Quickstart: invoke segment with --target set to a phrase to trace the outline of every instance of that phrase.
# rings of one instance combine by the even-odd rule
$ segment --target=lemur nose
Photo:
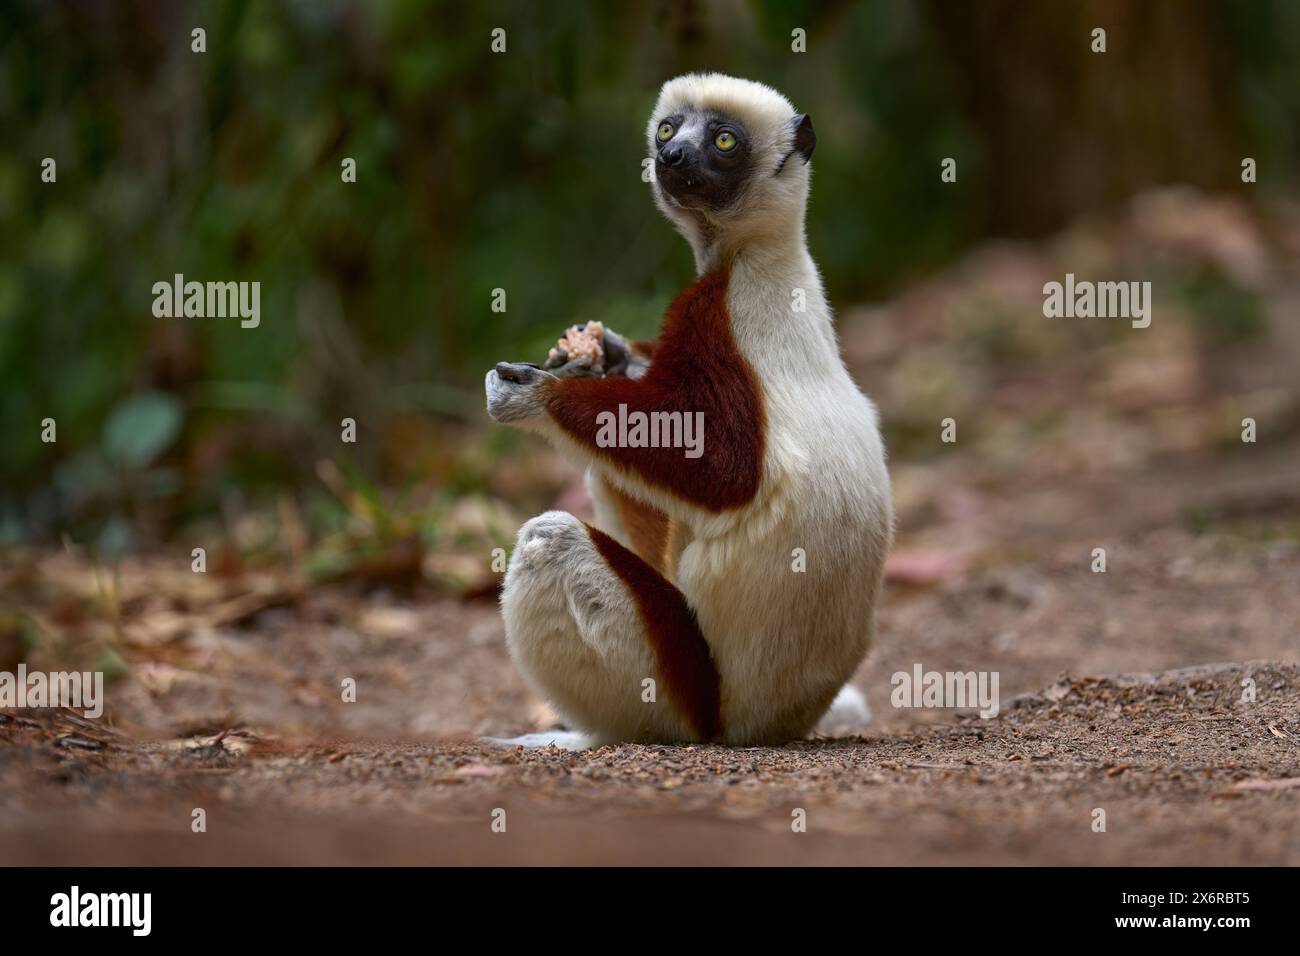
[[[679,144],[673,144],[662,150],[662,156],[665,163],[670,166],[679,166],[683,162],[685,154],[683,147]]]

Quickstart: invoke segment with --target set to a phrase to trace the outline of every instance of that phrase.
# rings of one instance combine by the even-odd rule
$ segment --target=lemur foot
[[[512,738],[483,737],[479,739],[484,743],[494,746],[509,747],[521,746],[530,749],[552,746],[564,750],[577,750],[590,749],[594,746],[591,738],[579,732],[558,730],[538,733],[527,734]]]
[[[817,733],[830,736],[847,732],[860,732],[871,722],[871,716],[864,694],[851,684],[846,684],[837,694],[826,714],[819,721],[816,728]]]

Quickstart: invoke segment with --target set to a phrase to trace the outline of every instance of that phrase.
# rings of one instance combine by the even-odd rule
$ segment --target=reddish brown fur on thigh
[[[647,562],[603,532],[588,526],[589,536],[602,558],[628,589],[644,626],[664,688],[672,705],[677,708],[699,739],[705,741],[719,739],[722,733],[720,678],[709,647],[699,627],[695,614],[680,591]]]

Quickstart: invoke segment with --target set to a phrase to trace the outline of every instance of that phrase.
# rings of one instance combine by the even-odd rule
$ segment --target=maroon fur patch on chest
[[[680,591],[649,564],[599,529],[588,526],[588,533],[598,552],[630,592],[644,627],[669,699],[703,742],[718,739],[722,732],[720,678],[709,647],[699,627],[695,614]]]
[[[635,472],[645,480],[707,510],[720,511],[741,506],[755,498],[761,481],[764,446],[765,414],[758,378],[736,344],[727,307],[728,271],[719,269],[698,279],[675,299],[666,312],[650,369],[642,378],[560,379],[549,383],[544,397],[547,410],[560,427],[602,458]],[[600,415],[607,412],[617,416],[633,412],[702,415],[703,433],[702,455],[689,459],[681,447],[602,447],[596,439],[601,430]]]

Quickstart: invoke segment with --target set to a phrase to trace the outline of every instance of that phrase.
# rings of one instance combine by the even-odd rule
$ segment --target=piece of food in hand
[[[602,323],[597,320],[583,324],[570,327],[562,338],[558,340],[556,347],[550,350],[545,367],[550,370],[574,363],[597,372],[602,370],[604,355],[604,337],[605,331]]]

